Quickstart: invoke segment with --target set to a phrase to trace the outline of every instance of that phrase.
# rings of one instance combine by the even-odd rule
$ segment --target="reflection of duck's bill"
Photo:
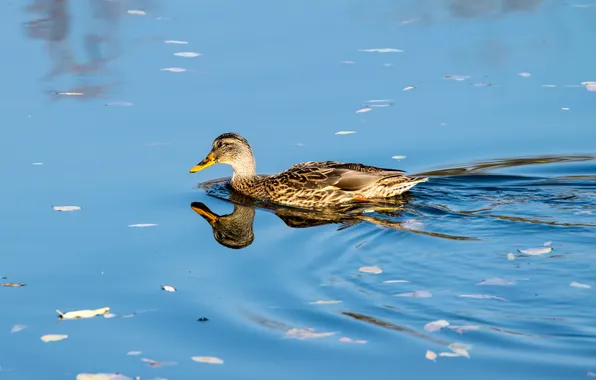
[[[218,221],[219,217],[219,216],[215,214],[204,204],[200,202],[192,202],[191,205],[192,210],[196,212],[196,213],[200,215],[211,225]]]

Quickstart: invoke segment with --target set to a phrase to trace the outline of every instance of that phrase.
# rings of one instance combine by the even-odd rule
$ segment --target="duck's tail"
[[[425,182],[429,181],[427,177],[406,177],[408,176],[392,176],[381,179],[378,183],[377,192],[380,193],[375,196],[380,197],[384,197],[384,198],[396,196],[401,194],[409,190],[419,183]]]

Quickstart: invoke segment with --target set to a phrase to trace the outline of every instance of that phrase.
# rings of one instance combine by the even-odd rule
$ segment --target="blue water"
[[[593,325],[596,211],[596,95],[580,83],[595,80],[596,1],[521,1],[308,1],[296,2],[39,0],[0,3],[1,135],[0,275],[3,283],[23,283],[22,287],[0,287],[0,379],[74,379],[79,373],[121,373],[131,378],[287,379],[376,377],[486,379],[570,379],[596,376],[596,329]],[[429,176],[431,181],[414,187],[399,210],[369,212],[359,219],[304,228],[289,228],[287,219],[309,224],[304,215],[285,215],[280,210],[239,203],[224,190],[196,184],[232,174],[223,164],[192,175],[187,171],[207,154],[215,137],[228,130],[242,134],[254,148],[259,173],[277,173],[298,162],[316,160],[360,162]],[[218,215],[234,213],[236,223],[251,232],[231,236],[241,248],[231,250],[217,241],[217,232],[190,207],[196,201]],[[117,317],[59,321],[57,312],[106,307]],[[452,353],[451,343],[466,344],[469,356],[425,358],[426,351]],[[390,106],[356,114],[370,99],[392,99]],[[547,245],[553,252],[531,257],[517,251]],[[302,339],[293,339],[290,332],[307,328],[334,334],[316,337],[304,329]],[[195,363],[194,356],[218,357],[224,365]],[[423,326],[444,319],[451,325],[433,333]],[[47,334],[68,334],[65,340],[45,343],[39,338]],[[81,206],[79,211],[58,212],[50,206]],[[381,274],[358,272],[362,266],[377,266]],[[419,290],[433,297],[394,296]],[[398,53],[362,52],[378,48],[401,49]],[[502,286],[475,285],[493,277]],[[472,325],[475,329],[459,334],[453,327]],[[193,58],[174,56],[177,52],[201,53]],[[448,75],[471,76],[462,81],[443,79]],[[162,291],[161,285],[173,285],[177,292]],[[459,295],[495,296],[500,298],[468,298]],[[189,44],[164,44],[164,40],[185,41]],[[341,342],[342,336],[367,343]],[[320,299],[341,303],[311,304]],[[163,71],[176,66],[186,72]],[[151,366],[142,358],[162,362]],[[10,333],[16,324],[27,328]],[[133,224],[156,224],[134,229]]]

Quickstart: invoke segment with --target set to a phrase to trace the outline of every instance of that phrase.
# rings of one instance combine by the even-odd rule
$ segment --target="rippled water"
[[[27,3],[0,3],[2,45],[1,136],[0,276],[2,284],[26,284],[0,287],[0,379],[73,379],[82,373],[117,373],[143,379],[275,379],[391,377],[415,378],[566,379],[596,377],[595,278],[596,216],[595,93],[580,83],[593,80],[595,4],[548,1],[358,1],[252,2],[68,1],[38,0]],[[219,164],[192,176],[187,170],[206,155],[214,137],[230,130],[244,135],[254,148],[259,173],[275,173],[304,160],[339,160],[400,169],[430,178],[402,197],[349,210],[316,212],[277,207],[244,199],[226,186],[230,169]],[[60,320],[57,313],[109,307],[109,313],[82,320]],[[51,206],[77,206],[82,208],[61,213]],[[68,336],[46,343],[40,338],[49,334]],[[360,50],[387,48],[405,51],[383,53]],[[200,356],[213,357],[217,364],[201,363]],[[356,113],[368,104],[386,106]]]

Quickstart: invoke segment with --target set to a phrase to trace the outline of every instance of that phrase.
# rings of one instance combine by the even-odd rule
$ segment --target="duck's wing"
[[[346,191],[359,191],[369,186],[383,178],[396,176],[397,177],[403,176],[403,171],[388,170],[356,164],[332,163],[328,165],[324,162],[309,162],[296,165],[281,173],[272,176],[268,179],[279,187],[291,188],[297,190],[302,189],[321,190],[327,188]],[[350,165],[358,165],[357,167],[365,170],[356,170],[351,168]]]
[[[286,170],[291,170],[307,168],[326,168],[347,169],[355,171],[370,173],[383,173],[389,175],[401,174],[405,174],[405,171],[396,169],[384,168],[366,165],[358,163],[348,163],[333,161],[324,161],[320,162],[310,161],[297,164]]]

